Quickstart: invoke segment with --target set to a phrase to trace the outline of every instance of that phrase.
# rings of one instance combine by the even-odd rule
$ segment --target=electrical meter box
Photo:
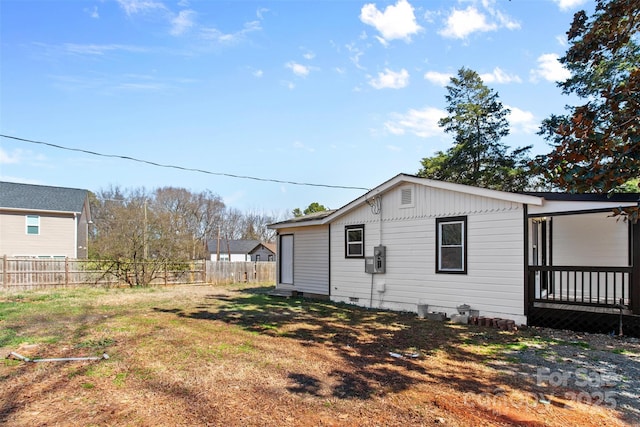
[[[378,245],[380,246],[375,246],[373,252],[375,256],[369,257],[365,257],[365,272],[371,274],[376,274],[385,273],[386,265],[386,247],[382,245]]]

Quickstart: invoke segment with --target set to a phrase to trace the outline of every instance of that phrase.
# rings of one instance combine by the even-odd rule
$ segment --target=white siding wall
[[[26,213],[12,213],[2,212],[0,216],[0,255],[17,256],[56,256],[76,258],[76,219],[71,215],[40,215],[40,226],[38,235],[26,235]]]
[[[557,216],[553,217],[553,258],[552,263],[556,266],[629,266],[628,235],[629,231],[627,222],[610,217],[610,212],[579,215]]]
[[[312,227],[305,227],[288,229],[282,234],[293,234],[293,249],[294,253],[293,260],[293,270],[294,282],[293,287],[278,284],[278,287],[291,289],[308,294],[329,295],[329,236],[329,226],[314,226]]]
[[[368,206],[364,206],[333,222],[331,229],[331,283],[333,300],[396,310],[416,311],[418,303],[428,304],[430,310],[455,314],[457,305],[468,304],[482,315],[510,318],[524,323],[524,222],[522,205],[498,200],[412,185],[414,202],[410,207],[403,207],[400,202],[400,187],[391,190],[382,197],[382,214],[374,215]],[[467,215],[467,255],[468,263],[467,274],[436,274],[435,257],[436,245],[435,240],[436,218]],[[365,256],[372,256],[373,246],[384,244],[387,249],[386,274],[371,275],[364,272],[364,259],[344,259],[344,225],[365,223]]]

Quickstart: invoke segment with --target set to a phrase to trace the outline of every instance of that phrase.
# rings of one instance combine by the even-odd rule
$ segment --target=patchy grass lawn
[[[504,332],[476,326],[456,325],[419,319],[413,314],[377,311],[319,301],[271,297],[266,294],[270,287],[226,286],[198,286],[140,289],[82,289],[0,295],[0,424],[14,426],[416,426],[439,424],[458,426],[501,425],[557,426],[578,425],[626,425],[619,412],[604,405],[562,400],[562,392],[549,396],[537,381],[499,367],[515,363],[512,352],[540,344],[525,331]],[[109,355],[109,359],[96,361],[30,363],[7,357],[12,351],[29,358],[77,357]]]

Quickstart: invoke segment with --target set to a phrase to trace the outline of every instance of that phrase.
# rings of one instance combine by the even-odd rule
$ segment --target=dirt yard
[[[0,295],[0,425],[15,426],[457,426],[613,426],[640,425],[638,402],[640,351],[639,340],[533,329],[504,332],[485,327],[452,324],[419,319],[413,314],[370,310],[324,302],[266,296],[269,288],[182,286],[158,289],[67,290]],[[108,359],[92,361],[27,362],[10,353],[33,359],[108,355]]]

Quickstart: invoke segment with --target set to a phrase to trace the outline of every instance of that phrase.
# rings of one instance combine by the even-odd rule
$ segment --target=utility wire
[[[342,189],[365,190],[369,191],[370,189],[362,187],[333,185],[326,184],[308,183],[275,179],[263,178],[219,172],[214,172],[201,169],[185,167],[175,165],[163,164],[147,160],[140,159],[128,156],[101,153],[83,149],[67,147],[51,143],[26,139],[8,135],[0,134],[1,137],[34,144],[43,145],[59,149],[84,153],[96,156],[121,159],[147,164],[154,166],[181,170],[185,171],[196,172],[211,175],[222,176],[239,179],[245,179],[266,182],[270,182],[303,186],[323,187],[328,188]]]

